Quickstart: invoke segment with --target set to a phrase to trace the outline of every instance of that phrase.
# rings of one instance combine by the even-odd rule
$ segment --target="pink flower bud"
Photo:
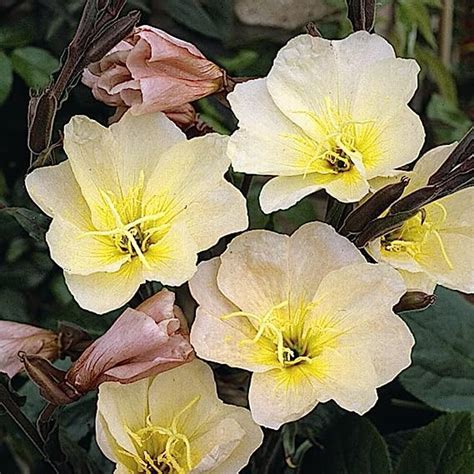
[[[100,61],[92,64],[85,70],[82,79],[83,83],[90,87],[95,98],[111,106],[126,106],[131,108],[132,113],[136,115],[177,109],[188,103],[199,99],[222,89],[224,85],[224,71],[204,56],[194,45],[178,39],[156,28],[145,25],[135,29],[134,33],[115,47]]]
[[[23,369],[23,364],[17,354],[21,352],[30,355],[39,355],[47,359],[52,361],[58,358],[59,350],[58,339],[58,335],[52,331],[20,323],[8,321],[0,321],[0,372],[6,373],[9,377],[13,377]]]
[[[164,289],[147,300],[135,310],[130,308],[126,309],[106,333],[89,346],[69,370],[66,376],[66,381],[82,393],[92,390],[104,381],[115,381],[126,384],[171,369],[193,359],[193,350],[189,342],[187,323],[180,309],[174,305],[174,293]]]

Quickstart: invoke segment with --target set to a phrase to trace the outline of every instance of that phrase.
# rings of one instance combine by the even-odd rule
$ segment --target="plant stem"
[[[50,459],[47,453],[44,449],[44,445],[43,441],[35,427],[18,406],[13,399],[11,394],[4,385],[0,384],[0,403],[5,409],[9,415],[15,422],[31,442],[46,462],[48,462],[56,473],[60,474],[60,472]]]

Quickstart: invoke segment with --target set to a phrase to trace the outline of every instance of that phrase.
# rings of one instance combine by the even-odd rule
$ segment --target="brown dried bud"
[[[59,369],[54,366],[46,359],[40,356],[28,355],[21,351],[18,355],[23,363],[25,371],[31,380],[38,386],[41,396],[53,405],[65,405],[71,403],[76,400],[81,396],[76,389],[65,381],[66,372]]]
[[[396,313],[407,311],[420,310],[425,309],[435,303],[436,299],[436,295],[432,294],[431,295],[420,291],[409,291],[403,295],[398,304],[393,308]]]
[[[364,30],[367,31],[371,31],[373,28],[375,20],[375,0],[347,0],[348,8],[348,18],[351,22],[353,26],[354,31]]]

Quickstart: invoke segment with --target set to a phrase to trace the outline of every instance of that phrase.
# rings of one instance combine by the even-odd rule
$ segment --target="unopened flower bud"
[[[400,312],[407,311],[420,310],[425,309],[432,305],[436,300],[436,295],[432,294],[427,294],[423,292],[419,291],[409,291],[402,296],[398,304],[394,307],[394,311],[398,313]]]
[[[187,362],[193,358],[193,351],[189,342],[187,325],[181,310],[174,305],[174,294],[165,289],[147,300],[135,310],[130,308],[126,309],[105,334],[91,344],[71,367],[66,376],[67,382],[82,393],[92,390],[104,381],[116,381],[122,383],[130,383],[146,377],[160,373]]]
[[[135,29],[133,33],[110,51],[103,59],[90,65],[85,71],[82,79],[83,83],[90,87],[95,98],[111,106],[129,106],[133,114],[137,115],[161,111],[175,110],[191,102],[223,89],[226,75],[217,65],[210,61],[193,45],[173,37],[158,29],[144,25]]]

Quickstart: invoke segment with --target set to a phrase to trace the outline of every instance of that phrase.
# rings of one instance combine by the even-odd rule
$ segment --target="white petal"
[[[84,276],[72,274],[65,272],[64,274],[66,283],[71,293],[80,306],[84,309],[100,314],[119,308],[129,301],[137,291],[141,283],[145,281],[141,267],[141,263],[135,259],[124,265],[117,272],[99,272]]]
[[[290,237],[289,258],[291,289],[291,298],[304,301],[311,301],[324,277],[334,270],[356,263],[365,263],[365,259],[357,248],[347,239],[338,234],[332,227],[327,224],[316,222],[304,224]]]
[[[274,103],[266,88],[266,80],[262,78],[245,82],[237,85],[235,89],[228,97],[233,110],[239,121],[239,129],[229,138],[228,153],[231,159],[234,170],[254,174],[287,175],[301,174],[301,165],[298,164],[301,159],[301,152],[295,147],[295,143],[290,137],[301,137],[305,135],[303,131],[288,119]]]
[[[263,315],[273,307],[288,299],[289,286],[288,263],[288,249],[289,237],[264,230],[256,230],[244,233],[237,237],[229,244],[228,248],[221,257],[221,264],[218,274],[218,286],[222,293],[243,311]]]
[[[279,52],[267,79],[267,87],[275,103],[291,120],[299,125],[309,134],[314,133],[314,127],[312,119],[305,112],[311,112],[318,115],[325,106],[325,100],[329,98],[334,104],[345,105],[352,101],[358,88],[361,74],[371,64],[386,58],[394,58],[393,48],[382,38],[363,31],[352,34],[343,40],[330,41],[306,35],[301,35],[293,39]]]

